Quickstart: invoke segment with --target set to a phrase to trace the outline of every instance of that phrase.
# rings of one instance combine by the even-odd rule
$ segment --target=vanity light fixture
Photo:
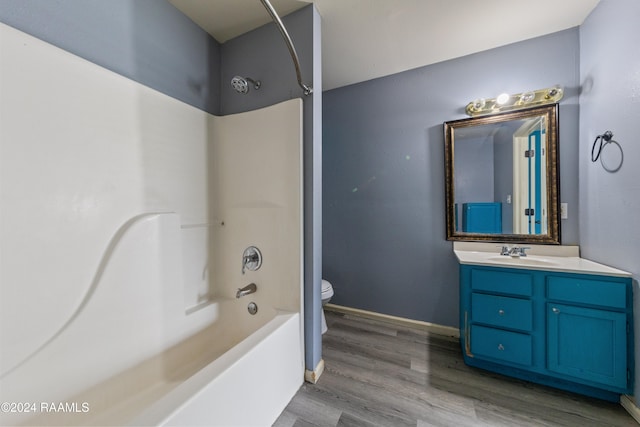
[[[468,104],[465,109],[466,113],[470,116],[475,116],[493,114],[506,111],[510,111],[542,105],[555,103],[561,100],[564,94],[562,87],[557,85],[553,87],[511,95],[504,93],[495,98],[487,99],[482,98],[473,101]]]

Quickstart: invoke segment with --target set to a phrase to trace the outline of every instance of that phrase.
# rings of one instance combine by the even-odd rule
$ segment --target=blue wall
[[[129,78],[212,114],[219,114],[220,96],[220,46],[214,39],[166,1],[148,0],[1,0],[0,5],[0,21]]]
[[[640,2],[636,0],[602,0],[580,28],[581,61],[580,134],[579,172],[580,180],[580,232],[582,256],[606,264],[631,272],[634,278],[635,342],[636,368],[635,387],[636,404],[640,403],[640,341],[638,337],[640,330],[640,303],[637,298],[640,269],[640,167],[639,121],[640,113],[640,29],[637,22],[640,15]],[[591,148],[595,136],[611,129],[624,154],[624,163],[617,173],[606,172],[599,162],[591,163]],[[617,147],[610,145],[603,149],[604,158],[618,154]]]
[[[323,100],[323,276],[335,286],[334,303],[387,314],[452,326],[458,326],[458,266],[450,242],[445,240],[443,122],[465,117],[464,106],[472,99],[495,96],[502,92],[515,93],[560,84],[566,88],[560,108],[561,199],[569,203],[571,216],[561,224],[563,244],[578,244],[578,173],[577,169],[579,66],[579,35],[577,27],[565,31],[397,74],[325,92]]]

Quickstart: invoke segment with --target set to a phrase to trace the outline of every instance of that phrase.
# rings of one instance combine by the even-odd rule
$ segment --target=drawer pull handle
[[[552,312],[558,314],[556,313],[560,313],[560,310],[558,308],[554,307],[552,308]]]
[[[499,309],[501,310],[498,310],[498,314],[501,316],[504,316],[505,312],[503,309]]]
[[[504,346],[501,344],[498,345],[498,350],[503,351],[504,351]]]

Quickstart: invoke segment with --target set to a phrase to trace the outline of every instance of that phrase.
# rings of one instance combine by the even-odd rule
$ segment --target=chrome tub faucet
[[[247,295],[254,293],[257,291],[257,287],[255,283],[250,283],[250,284],[242,288],[238,288],[236,295],[236,298],[240,298]]]

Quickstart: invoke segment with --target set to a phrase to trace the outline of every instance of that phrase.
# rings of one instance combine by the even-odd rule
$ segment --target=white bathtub
[[[133,420],[129,425],[165,425],[188,426],[200,425],[215,426],[271,426],[303,382],[303,362],[299,344],[299,314],[278,313],[271,321],[227,352],[201,369],[165,396],[154,403]]]
[[[2,425],[71,425],[192,426],[267,426],[273,423],[303,382],[304,369],[301,342],[300,315],[261,307],[255,316],[248,313],[245,306],[253,299],[249,296],[236,300],[219,301],[213,304],[221,316],[214,324],[159,354],[91,388],[63,401],[72,405],[72,411],[56,412],[43,412],[40,401],[32,417],[11,417],[12,414],[3,414]]]
[[[167,390],[161,394],[154,391],[153,401],[143,407],[136,400],[136,395],[129,402],[134,405],[135,416],[123,424],[136,426],[149,425],[202,426],[267,426],[273,423],[303,382],[303,362],[300,345],[300,314],[278,312],[261,319],[265,324],[238,343],[231,336],[228,343],[219,339],[220,335],[211,330],[201,334],[197,342],[182,344],[186,347],[176,351],[188,354],[198,347],[206,347],[210,356],[199,357],[188,366],[174,366],[175,371],[149,385],[149,390]],[[110,413],[98,423],[114,422]],[[247,301],[232,301],[237,305],[246,306]],[[123,408],[112,408],[121,413]]]
[[[299,314],[278,313],[267,324],[212,362],[205,366],[166,395],[155,402],[129,423],[129,425],[224,426],[271,426],[303,382],[303,361],[300,349]]]

